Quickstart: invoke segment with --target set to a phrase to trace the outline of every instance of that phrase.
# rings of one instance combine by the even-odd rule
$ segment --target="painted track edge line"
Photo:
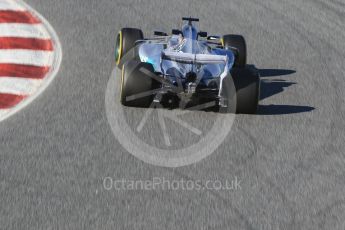
[[[17,4],[24,7],[30,11],[33,15],[40,19],[42,24],[44,25],[48,32],[51,36],[51,39],[54,45],[55,51],[54,60],[49,72],[48,71],[47,75],[42,83],[41,87],[31,96],[27,98],[12,109],[10,109],[12,110],[2,117],[0,117],[0,122],[1,122],[7,119],[18,112],[23,109],[36,99],[39,95],[41,95],[55,78],[56,77],[62,62],[62,49],[60,41],[58,35],[48,21],[38,12],[29,5],[23,1],[17,1]]]

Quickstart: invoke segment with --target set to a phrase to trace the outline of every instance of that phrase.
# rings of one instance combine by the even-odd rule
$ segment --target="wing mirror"
[[[154,31],[154,35],[157,36],[168,36],[168,34],[164,32],[160,31]]]
[[[207,37],[207,32],[204,32],[200,31],[199,33],[198,31],[198,36],[203,37]]]
[[[182,31],[177,29],[173,29],[172,32],[173,35],[178,35],[182,34]]]

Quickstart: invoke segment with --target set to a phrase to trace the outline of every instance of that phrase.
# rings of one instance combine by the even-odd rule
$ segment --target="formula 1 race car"
[[[121,102],[124,106],[141,107],[149,107],[153,104],[159,104],[163,106],[189,105],[208,103],[213,101],[215,107],[220,108],[236,107],[231,111],[238,113],[254,114],[257,110],[260,93],[260,78],[259,73],[254,67],[246,64],[246,43],[244,37],[240,35],[208,36],[206,32],[198,31],[196,24],[200,19],[188,17],[183,19],[185,23],[181,30],[173,29],[170,35],[160,31],[154,31],[154,38],[144,39],[142,30],[133,28],[122,28],[117,37],[115,55],[117,67],[122,70],[121,85]]]

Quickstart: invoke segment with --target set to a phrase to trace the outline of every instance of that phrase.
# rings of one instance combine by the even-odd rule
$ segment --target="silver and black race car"
[[[216,108],[234,112],[251,114],[256,113],[260,95],[260,78],[259,73],[254,67],[246,64],[246,43],[244,37],[240,35],[208,36],[206,32],[198,31],[196,24],[200,19],[188,17],[183,19],[184,23],[181,30],[173,29],[171,34],[155,31],[153,38],[145,39],[141,30],[133,28],[122,28],[117,37],[115,55],[117,67],[122,70],[121,83],[121,102],[124,106],[143,107],[155,106],[188,108],[200,105],[206,105],[202,109],[206,107]]]

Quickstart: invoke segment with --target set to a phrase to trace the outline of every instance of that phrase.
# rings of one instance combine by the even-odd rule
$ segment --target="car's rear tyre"
[[[143,37],[143,33],[140,29],[132,28],[122,28],[118,34],[117,36],[115,48],[115,58],[116,64],[121,70],[123,63],[122,64],[121,61],[122,57],[130,50],[134,47],[135,47],[135,42],[139,40],[143,40],[144,36]]]
[[[142,68],[147,70],[154,74],[154,70],[152,64],[140,62],[133,60],[124,64],[122,69],[121,84],[121,102],[124,106],[137,107],[149,107],[153,101],[154,95],[141,95],[144,93],[148,93],[152,90],[159,88],[160,84],[155,80],[146,74],[141,70]],[[135,96],[136,98],[132,97]]]
[[[230,49],[234,48],[236,49],[235,56],[236,56],[235,61],[235,66],[240,67],[245,67],[247,59],[247,53],[246,42],[243,36],[239,35],[224,35],[222,39],[222,44],[225,49]]]
[[[236,105],[236,113],[243,114],[256,114],[260,97],[260,78],[259,73],[257,69],[251,66],[247,66],[244,68],[236,68],[236,67],[231,70],[231,74],[233,79],[236,90],[236,96],[237,100]]]

